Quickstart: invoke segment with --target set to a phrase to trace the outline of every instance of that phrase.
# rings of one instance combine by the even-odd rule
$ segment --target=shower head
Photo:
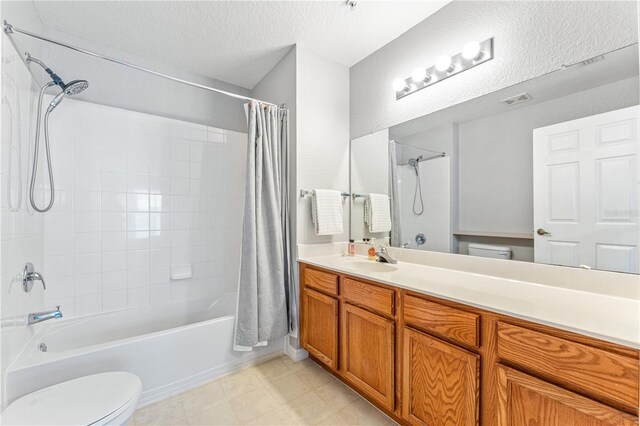
[[[417,168],[419,164],[423,157],[422,155],[421,155],[416,158],[410,158],[407,163],[410,167],[413,167],[417,172]]]
[[[84,80],[74,80],[69,83],[61,86],[63,90],[54,97],[47,109],[49,113],[60,103],[65,96],[73,96],[85,90],[89,85],[88,81]]]
[[[26,61],[28,64],[32,62],[37,64],[43,68],[52,79],[52,83],[49,85],[57,85],[63,90],[57,94],[51,102],[46,111],[50,113],[61,101],[66,96],[73,96],[85,90],[89,85],[88,81],[84,80],[73,80],[67,84],[44,63],[38,59],[33,57],[26,51]]]

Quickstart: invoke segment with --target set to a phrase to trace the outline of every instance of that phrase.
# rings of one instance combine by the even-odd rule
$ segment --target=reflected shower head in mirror
[[[418,169],[419,163],[423,158],[423,156],[421,155],[416,158],[410,158],[407,163],[410,167],[414,168],[414,169],[417,175],[418,173]]]

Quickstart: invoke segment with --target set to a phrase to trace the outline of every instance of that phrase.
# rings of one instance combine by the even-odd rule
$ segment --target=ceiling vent
[[[510,106],[521,103],[525,102],[532,99],[532,98],[529,94],[525,92],[502,100],[500,102]]]

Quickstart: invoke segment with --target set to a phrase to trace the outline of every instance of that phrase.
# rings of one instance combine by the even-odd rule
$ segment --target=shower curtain
[[[391,246],[396,247],[400,247],[402,243],[401,238],[400,202],[398,168],[397,159],[396,142],[392,140],[389,143],[389,186],[391,206]]]
[[[289,240],[290,224],[288,198],[288,123],[287,110],[253,101],[245,106],[248,122],[248,142],[242,237],[241,264],[239,283],[234,345],[235,350],[249,350],[253,347],[264,345],[269,341],[286,335],[290,329],[288,303],[292,300],[290,287],[295,287],[292,276],[293,266],[292,248]]]

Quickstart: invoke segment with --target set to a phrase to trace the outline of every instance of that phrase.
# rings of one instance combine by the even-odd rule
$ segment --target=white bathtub
[[[183,391],[248,364],[275,356],[283,352],[283,340],[279,340],[251,352],[234,352],[232,346],[234,325],[235,295],[229,295],[221,298],[192,301],[168,305],[152,306],[101,314],[74,319],[51,320],[43,324],[16,360],[7,370],[4,383],[3,406],[19,397],[47,386],[86,375],[115,370],[132,372],[141,379],[143,386],[140,405],[145,405]],[[40,343],[47,345],[47,353],[39,350]]]

